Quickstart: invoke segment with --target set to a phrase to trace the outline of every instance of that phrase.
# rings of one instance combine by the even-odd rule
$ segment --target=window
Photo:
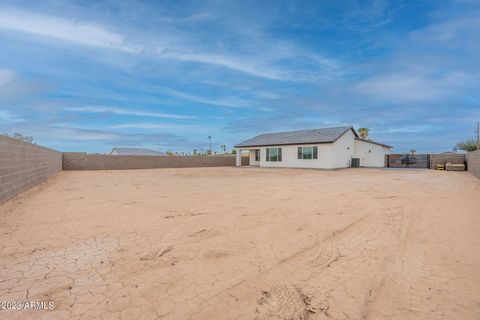
[[[266,148],[266,161],[277,162],[281,162],[282,160],[282,148]]]
[[[260,161],[260,150],[255,150],[255,161],[258,161],[256,162]]]
[[[318,147],[316,146],[312,146],[314,147],[298,147],[297,152],[297,158],[300,159],[318,159]]]

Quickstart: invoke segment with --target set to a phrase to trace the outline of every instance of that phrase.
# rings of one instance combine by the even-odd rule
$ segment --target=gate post
[[[236,152],[236,166],[239,167],[242,165],[241,160],[241,149],[238,149],[237,147]]]

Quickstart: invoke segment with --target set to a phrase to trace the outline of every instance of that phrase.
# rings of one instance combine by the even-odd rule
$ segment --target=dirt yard
[[[62,172],[45,183],[0,206],[0,301],[53,301],[55,310],[0,311],[0,319],[293,319],[480,319],[480,180],[467,173],[420,170],[389,170],[351,169],[336,171],[236,168],[199,168],[117,171]]]

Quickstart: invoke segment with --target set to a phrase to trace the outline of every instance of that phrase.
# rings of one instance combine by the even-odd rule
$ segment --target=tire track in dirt
[[[332,231],[328,237],[316,240],[312,246],[303,249],[279,261],[278,268],[282,268],[283,272],[274,269],[262,275],[264,282],[273,283],[281,281],[275,274],[289,274],[290,285],[300,290],[314,302],[309,306],[314,310],[320,310],[318,317],[323,316],[362,318],[367,314],[370,303],[375,300],[375,296],[382,285],[388,271],[388,265],[394,262],[396,243],[400,242],[404,223],[405,213],[399,208],[390,208],[387,212],[373,216],[367,215],[353,221],[341,228]],[[301,313],[295,317],[288,317],[288,314],[282,314],[282,310],[278,309],[277,318],[271,316],[271,319],[306,319]],[[344,302],[350,300],[355,308],[343,309]]]
[[[23,299],[27,290],[31,300],[47,296],[56,302],[55,318],[76,319],[112,318],[141,319],[309,319],[477,319],[479,314],[478,293],[478,237],[475,233],[480,223],[473,200],[478,196],[478,188],[474,189],[473,182],[456,174],[429,172],[400,173],[389,171],[372,170],[327,172],[293,171],[287,177],[282,170],[265,172],[266,180],[256,180],[261,171],[235,170],[236,176],[246,176],[240,182],[232,183],[231,176],[199,181],[197,176],[207,177],[209,173],[192,174],[188,181],[165,180],[163,174],[156,176],[150,171],[135,173],[144,187],[132,194],[129,181],[133,179],[133,173],[120,178],[110,173],[108,179],[98,179],[99,188],[93,187],[87,173],[82,173],[84,188],[63,191],[67,197],[50,195],[42,202],[32,201],[26,208],[49,220],[48,231],[31,232],[32,220],[44,224],[20,206],[11,214],[5,212],[6,224],[1,225],[5,241],[1,244],[0,271],[8,280],[0,283],[4,297]],[[106,199],[115,199],[116,208],[94,196],[102,191]],[[36,316],[30,313],[21,315],[1,314],[7,318]],[[84,200],[57,203],[55,198],[80,199]],[[49,198],[54,202],[44,209],[41,205]],[[120,181],[126,186],[111,190]],[[179,218],[162,214],[185,214]],[[205,194],[214,194],[214,199],[206,198]],[[137,201],[146,205],[136,208]],[[78,225],[78,230],[65,224]],[[120,208],[122,214],[112,214]]]

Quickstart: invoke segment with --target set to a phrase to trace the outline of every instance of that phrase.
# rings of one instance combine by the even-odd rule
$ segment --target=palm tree
[[[223,144],[220,146],[224,153],[226,153],[226,146],[227,145]]]
[[[210,144],[208,154],[211,155],[212,153],[212,144],[211,142],[212,136],[208,136],[209,142]]]
[[[368,138],[368,134],[370,130],[370,129],[363,127],[361,128],[359,128],[358,131],[359,134],[361,139],[366,139]]]

